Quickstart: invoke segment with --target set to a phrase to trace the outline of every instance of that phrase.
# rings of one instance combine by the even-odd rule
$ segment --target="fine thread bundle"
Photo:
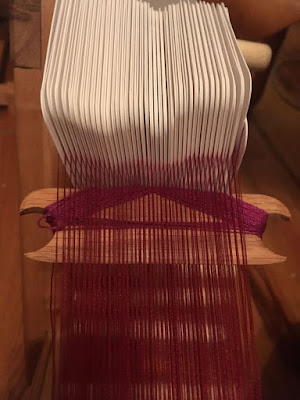
[[[243,245],[244,235],[245,208],[235,192],[237,184],[234,178],[228,194],[224,193],[228,184],[224,182],[220,196],[226,199],[221,212],[219,194],[213,191],[224,180],[214,172],[209,207],[214,211],[209,217],[205,209],[190,207],[167,196],[165,201],[160,197],[142,197],[140,202],[134,197],[125,202],[112,200],[113,206],[102,208],[103,218],[77,219],[78,215],[98,215],[104,191],[122,193],[122,188],[91,188],[89,184],[82,191],[65,188],[63,198],[57,200],[64,221],[77,221],[76,228],[69,223],[64,227],[63,266],[54,265],[52,291],[52,316],[54,341],[54,399],[188,399],[260,399],[260,393],[251,310],[251,300],[248,278],[246,249]],[[144,221],[164,220],[167,225],[152,227],[147,225],[106,227],[102,219],[115,221],[124,217]],[[71,234],[75,230],[84,240],[82,263],[75,263]],[[197,191],[193,189],[181,189],[191,204]],[[94,193],[85,201],[78,201],[75,208],[70,199],[90,193]],[[234,209],[236,218],[218,221],[218,213],[230,214]],[[85,174],[86,163],[76,163],[78,178]],[[109,263],[101,261],[106,248],[112,251]],[[130,250],[136,253],[136,264],[128,263]],[[177,264],[178,252],[185,253],[184,262]],[[219,173],[229,172],[232,165],[226,167],[224,162]],[[149,261],[145,264],[142,260],[144,251],[149,253]],[[204,225],[199,230],[196,223],[199,216]],[[201,241],[194,241],[191,235],[200,235]],[[233,262],[233,248],[237,253],[237,262]],[[196,255],[206,255],[199,263]],[[174,232],[172,225],[175,221],[179,222]],[[187,219],[192,223],[188,227],[183,224]],[[116,236],[119,244],[112,248]],[[90,170],[90,181],[96,182]],[[131,249],[132,236],[136,245]],[[209,232],[213,234],[214,240],[210,241]],[[131,193],[135,193],[135,186],[131,186]],[[157,239],[164,241],[161,248]],[[235,248],[235,242],[241,245]]]
[[[255,349],[245,238],[246,234],[262,235],[266,223],[267,213],[242,202],[236,177],[246,147],[247,135],[246,117],[251,91],[251,76],[237,45],[225,5],[183,0],[156,12],[147,2],[135,0],[56,0],[41,93],[43,115],[69,178],[65,177],[63,189],[57,191],[57,202],[46,208],[44,216],[53,230],[61,231],[62,243],[56,245],[57,262],[53,265],[51,303],[51,317],[53,332],[53,400],[260,400],[260,386]],[[74,188],[67,187],[68,178]]]
[[[118,215],[116,220],[104,218],[98,214],[106,208],[119,206],[123,203],[140,199],[142,197],[156,194],[202,213],[212,216],[216,212],[214,216],[218,221],[219,225],[219,229],[221,229],[221,221],[226,220],[223,229],[233,231],[237,219],[241,209],[245,218],[243,229],[244,234],[251,234],[262,237],[266,226],[268,216],[267,212],[252,205],[237,199],[230,197],[227,193],[203,192],[193,189],[183,189],[162,187],[126,186],[113,188],[100,188],[86,189],[75,193],[62,200],[52,204],[45,208],[44,218],[54,231],[64,230],[68,226],[88,225],[92,228],[100,226],[106,229],[145,228],[165,228],[180,229],[187,228],[202,229],[206,228],[207,231],[214,231],[216,228],[213,222],[195,221],[196,222],[177,220],[136,220],[132,220],[127,216]],[[92,203],[95,208],[88,206],[88,203]],[[215,210],[213,210],[213,200],[216,205]]]

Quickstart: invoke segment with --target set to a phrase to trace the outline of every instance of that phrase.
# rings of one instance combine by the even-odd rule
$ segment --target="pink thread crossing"
[[[244,233],[262,237],[267,221],[268,216],[267,212],[237,198],[224,193],[202,192],[198,190],[168,187],[124,186],[126,187],[97,188],[84,189],[68,196],[48,206],[45,210],[44,217],[54,231],[60,231],[71,225],[89,226],[91,228],[123,229],[130,228],[157,228],[188,229],[204,229],[211,231],[216,229],[216,221],[182,221],[181,219],[160,221],[139,221],[121,220],[99,217],[99,213],[106,209],[114,207],[154,194],[184,206],[212,217],[221,222],[220,227],[225,226],[232,230],[239,225],[240,214],[243,214],[242,229]]]

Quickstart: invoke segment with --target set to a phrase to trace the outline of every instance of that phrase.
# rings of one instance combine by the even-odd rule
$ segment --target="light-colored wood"
[[[38,251],[27,253],[26,256],[35,260],[50,263],[63,261],[63,243],[69,243],[68,249],[72,257],[72,262],[82,262],[87,260],[104,264],[108,263],[123,264],[120,255],[113,250],[120,247],[126,237],[126,259],[129,264],[143,263],[150,264],[154,255],[153,251],[161,255],[161,262],[174,263],[185,263],[191,260],[195,260],[191,263],[202,263],[206,261],[191,251],[187,255],[183,246],[183,236],[188,237],[190,242],[195,244],[189,249],[201,248],[204,238],[200,232],[195,238],[190,229],[183,232],[170,229],[143,229],[143,251],[137,251],[141,230],[127,229],[114,230],[113,233],[104,230],[84,232],[74,229],[64,232],[57,232],[49,243]],[[21,204],[20,211],[22,215],[34,212],[43,213],[46,206],[64,197],[64,190],[51,188],[36,191],[27,196]],[[260,238],[246,234],[247,261],[249,265],[266,264],[282,262],[287,258],[276,254],[266,247]],[[263,209],[270,215],[274,214],[283,215],[286,219],[291,217],[289,210],[278,200],[265,195],[245,195],[243,199],[247,202]],[[176,255],[167,252],[163,246],[164,242],[171,238],[176,241]],[[235,246],[234,234],[231,235],[233,262],[238,262],[235,254],[241,254],[241,242]],[[216,260],[217,258],[217,247],[213,233],[208,235],[208,242]],[[195,221],[199,221],[203,218],[196,210],[194,214]],[[87,239],[91,242],[87,251],[84,246]],[[165,202],[163,198],[153,195],[160,203]],[[150,200],[145,196],[143,200],[146,204]],[[145,221],[150,219],[151,215],[145,215]],[[136,220],[137,216],[131,215],[132,220]],[[104,243],[110,243],[109,247]],[[144,209],[148,210],[147,204]],[[69,194],[73,193],[71,188]],[[188,211],[185,215],[189,216]]]
[[[30,213],[43,213],[44,209],[49,205],[57,201],[57,198],[61,199],[64,195],[64,189],[59,189],[58,191],[54,188],[47,188],[31,192],[22,202],[20,208],[20,214],[23,215]],[[278,214],[283,216],[290,219],[291,215],[289,209],[279,200],[269,196],[258,194],[244,194],[242,198],[245,202],[264,210],[269,214]],[[72,189],[67,189],[68,194],[72,194]]]
[[[241,51],[242,52],[247,64],[251,70],[255,71],[259,70],[263,70],[267,69],[270,64],[272,56],[272,51],[270,46],[266,44],[247,41],[242,40],[238,40],[238,44]]]
[[[257,341],[260,361],[263,372],[262,380],[265,399],[282,400],[299,397],[299,382],[295,381],[294,388],[298,388],[297,394],[291,389],[293,366],[281,359],[279,353],[274,363],[274,354],[281,337],[285,335],[291,346],[293,346],[292,336],[288,334],[299,321],[299,239],[300,214],[296,222],[293,213],[293,219],[291,223],[281,225],[271,233],[276,239],[276,248],[287,250],[289,262],[278,265],[249,269],[259,275],[265,286],[264,290],[252,291],[256,304],[261,303],[256,315],[260,314],[260,320],[255,320]],[[248,152],[247,169],[244,174],[246,178],[246,188],[255,192],[261,192],[281,198],[293,209],[300,205],[299,189],[291,183],[291,176],[272,154],[272,150],[264,140],[258,139],[250,117],[250,147]],[[248,2],[237,0],[225,0],[230,8],[236,32],[242,36],[253,39],[268,35],[300,18],[300,0],[252,0]],[[25,153],[21,161],[22,181],[21,199],[32,190],[56,184],[56,174],[50,176],[56,167],[56,159],[43,138],[43,146],[39,141],[41,136],[45,137],[47,132],[44,124],[41,130],[37,129],[39,122],[31,113],[28,119],[19,118],[19,128],[24,138],[21,151]],[[38,292],[30,298],[27,294],[24,299],[25,325],[30,324],[30,332],[26,328],[26,341],[30,343],[28,354],[35,360],[34,338],[38,341],[43,340],[43,333],[47,326],[44,322],[44,311],[38,315],[40,307],[35,307],[34,302],[43,303],[44,294],[49,292],[39,263],[28,260],[24,262],[24,281],[28,283],[28,291]],[[290,140],[290,131],[297,133],[297,125],[289,110],[279,104],[273,91],[269,91],[261,107],[261,113],[266,122],[265,130],[269,129],[270,137],[274,137],[274,129],[278,129],[278,145],[285,136],[297,155],[298,134],[294,140]],[[15,232],[17,224],[10,216],[6,207],[1,206],[0,225],[5,232],[6,241],[1,237],[0,245],[6,248],[5,255],[18,257],[14,240],[18,235],[11,236],[7,233]],[[33,248],[41,233],[36,227],[36,218],[32,216],[24,216],[21,223],[25,226],[22,231],[22,238],[28,237],[22,249],[28,251]],[[46,50],[48,30],[44,27],[50,27],[53,0],[42,0],[42,30],[44,55]],[[22,292],[18,285],[19,274],[13,263],[1,257],[1,266],[6,263],[10,267],[5,269],[13,281],[10,292],[22,297]],[[22,84],[18,91],[30,92],[32,85],[40,86],[39,79],[28,79],[29,74],[25,71],[20,80]],[[51,366],[50,361],[41,400],[50,400]],[[23,352],[17,348],[5,364],[5,368],[17,368],[17,357]],[[8,309],[6,303],[6,298],[2,295],[8,316],[13,315],[14,304]],[[44,162],[37,164],[36,157],[32,157],[32,146]],[[291,151],[282,146],[284,154],[290,159]],[[1,347],[0,358],[4,357],[5,344]],[[274,117],[284,117],[281,126]],[[298,164],[294,163],[294,172],[300,171]],[[11,206],[17,195],[11,195]],[[7,378],[0,372],[2,383]],[[273,372],[269,370],[270,363],[274,365]],[[50,170],[40,167],[46,163]],[[2,280],[4,288],[11,287]],[[6,325],[8,333],[14,330]],[[36,313],[36,319],[32,318],[32,313]],[[10,345],[14,342],[10,334]],[[286,326],[282,320],[289,321]],[[37,184],[31,184],[36,178]],[[292,223],[295,229],[289,229]],[[281,374],[284,368],[287,374]],[[21,397],[10,397],[17,400]],[[1,400],[7,398],[0,395]],[[289,4],[295,4],[293,9]],[[280,17],[273,17],[275,13]],[[38,101],[35,96],[36,106]]]
[[[120,247],[121,242],[120,237],[126,237],[126,262],[130,264],[150,264],[153,259],[157,260],[159,254],[161,257],[161,262],[176,264],[196,263],[201,264],[206,262],[201,253],[195,254],[192,249],[196,248],[201,249],[204,238],[200,233],[196,238],[191,231],[187,230],[180,232],[171,229],[167,230],[143,229],[143,249],[137,249],[137,244],[140,239],[141,233],[130,229],[119,231],[115,230],[111,232],[105,230],[96,232],[92,231],[84,232],[77,231],[65,232],[57,232],[49,243],[40,250],[26,254],[26,256],[34,260],[48,263],[63,262],[64,254],[64,243],[68,243],[68,253],[70,253],[68,260],[71,262],[93,262],[103,264],[113,263],[114,265],[123,264],[121,256],[114,250]],[[285,261],[286,257],[275,254],[264,245],[262,240],[256,236],[252,235],[245,235],[245,241],[247,252],[247,265],[264,265],[278,263]],[[210,249],[210,257],[218,258],[218,250],[215,238],[212,233],[206,233],[207,244]],[[235,245],[235,237],[233,233],[230,235],[232,250],[232,263],[237,263],[237,253],[241,256],[242,253],[241,244]],[[164,244],[171,236],[175,241],[176,252],[169,253],[164,247]],[[185,240],[192,244],[189,248],[188,252],[186,251]],[[91,242],[87,250],[85,244],[88,239]],[[94,238],[98,238],[95,244]]]
[[[22,145],[22,151],[29,152],[29,156],[22,158],[21,170],[25,168],[25,174],[22,173],[23,186],[22,199],[31,190],[37,189],[45,186],[48,179],[52,178],[54,183],[48,183],[48,185],[55,184],[56,174],[54,173],[52,177],[50,176],[56,165],[56,158],[51,158],[52,154],[49,149],[45,139],[41,147],[40,139],[41,133],[44,138],[46,130],[44,124],[41,130],[36,129],[38,122],[32,115],[26,121],[23,117],[19,119],[20,123],[19,129],[23,131],[26,130],[26,136]],[[39,316],[37,307],[31,305],[35,302],[42,302],[45,292],[48,293],[48,288],[45,284],[45,281],[41,273],[40,263],[26,261],[24,271],[25,275],[24,280],[29,281],[28,286],[28,290],[37,291],[37,294],[29,298],[27,293],[24,306],[26,313],[26,324],[32,325],[29,333],[27,329],[26,338],[32,343],[33,337],[40,337],[40,335],[34,335],[34,330],[40,333],[41,328],[46,329],[43,325],[43,317]],[[21,219],[26,219],[27,229],[23,229],[22,237],[26,236],[32,239],[26,241],[24,251],[32,249],[35,242],[39,238],[33,239],[33,236],[39,236],[43,233],[36,229],[36,218],[31,218],[34,216],[26,216]],[[26,73],[23,74],[24,84],[21,89],[27,92],[31,85],[39,86],[39,80],[33,81],[30,80],[26,88]],[[36,163],[36,157],[32,157],[31,146],[33,146],[38,155],[43,159],[43,163]],[[45,25],[49,26],[51,16],[49,10],[44,14]],[[47,8],[51,8],[50,3],[53,4],[53,0],[42,0],[43,7]],[[47,29],[42,29],[45,44],[47,41]],[[261,176],[265,176],[265,169],[258,169]],[[46,162],[50,169],[49,173],[46,168],[41,167]],[[37,181],[36,185],[27,186],[34,180]],[[255,150],[254,154],[259,154],[260,149],[259,147]],[[269,188],[264,186],[259,188],[262,191]],[[35,320],[31,317],[33,313],[37,313]],[[255,181],[260,177],[255,172]],[[253,18],[250,18],[252,27]],[[32,136],[30,132],[31,128],[33,131]],[[49,153],[49,160],[46,158]],[[241,22],[241,26],[246,25]],[[277,289],[281,285],[276,285]],[[26,126],[22,125],[25,121]],[[28,141],[26,146],[26,137]],[[43,45],[44,50],[45,52],[45,45]],[[239,17],[239,20],[244,19]],[[280,277],[284,276],[281,273]]]

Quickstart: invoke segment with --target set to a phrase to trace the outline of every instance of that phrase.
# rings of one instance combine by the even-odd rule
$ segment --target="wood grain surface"
[[[39,103],[39,94],[42,72],[38,70],[24,70],[16,69],[15,75],[17,139],[9,135],[15,131],[6,122],[11,116],[2,118],[5,134],[0,135],[0,185],[9,183],[9,187],[0,187],[0,211],[1,225],[0,236],[1,261],[0,276],[1,296],[0,305],[1,319],[6,323],[1,331],[0,372],[0,399],[20,399],[20,388],[24,386],[24,357],[23,332],[25,338],[28,384],[30,384],[43,347],[45,331],[49,328],[49,313],[48,309],[50,269],[41,264],[24,258],[23,253],[37,248],[51,239],[47,232],[40,233],[36,226],[36,216],[23,216],[20,237],[19,232],[18,199],[22,199],[31,191],[56,185],[56,153],[42,120]],[[299,372],[300,274],[299,266],[300,214],[300,192],[297,174],[300,170],[299,159],[294,149],[299,145],[299,111],[291,110],[274,89],[270,79],[263,97],[250,116],[250,127],[249,144],[242,168],[244,192],[263,193],[278,198],[290,208],[292,213],[292,223],[287,223],[277,218],[273,219],[265,238],[270,248],[288,255],[288,260],[280,265],[251,268],[251,280],[256,338],[262,377],[263,400],[284,400],[300,397]],[[281,14],[281,0],[271,3],[272,12],[283,15],[280,21],[267,13],[270,3],[261,1],[258,9],[252,8],[247,16],[248,20],[255,18],[255,23],[244,22],[243,15],[239,16],[238,8],[235,17],[240,27],[244,27],[243,35],[248,38],[278,29],[299,16],[298,11],[299,1],[290,2]],[[32,44],[37,50],[33,59],[44,59],[54,0],[42,0],[41,35],[35,35],[42,45]],[[50,399],[51,367],[49,363],[40,399]],[[258,13],[259,8],[263,11],[260,15],[269,15],[265,25],[252,13]],[[299,56],[296,50],[291,49],[289,57]],[[18,181],[18,162],[20,181]],[[269,6],[263,9],[264,4]]]
[[[21,199],[34,190],[57,185],[56,173],[58,162],[58,156],[43,120],[40,105],[40,90],[42,78],[42,69],[31,69],[15,68],[14,76],[15,90],[15,116],[20,184],[19,185],[19,195]],[[46,269],[40,264],[22,256],[24,321],[24,331],[27,379],[30,384],[43,344],[45,331],[50,329],[49,313],[45,305],[49,297],[51,268]],[[51,238],[50,233],[45,231],[36,235],[36,218],[32,216],[25,216],[21,221],[21,248],[23,254],[34,246],[39,246]],[[44,0],[46,14],[41,20],[41,25],[44,33],[41,54],[45,55],[47,43],[45,38],[49,35],[51,15],[48,11],[49,4],[53,7],[54,1]]]
[[[40,249],[26,254],[31,259],[48,263],[62,262],[63,256],[63,241],[69,242],[68,237],[72,236],[69,248],[72,262],[84,261],[87,256],[84,250],[85,238],[85,232],[74,229],[67,233],[57,232],[48,244]],[[189,254],[183,260],[179,256],[185,252],[182,247],[182,240],[178,240],[178,259],[173,259],[172,254],[167,254],[165,249],[161,246],[163,242],[162,237],[169,235],[180,236],[181,231],[145,229],[143,233],[145,251],[141,253],[140,263],[148,263],[151,258],[150,247],[163,254],[165,260],[173,260],[176,264],[184,263],[195,259],[192,248],[201,248],[201,242],[204,238],[200,233],[194,238],[196,247],[192,246]],[[20,207],[20,213],[24,215],[31,213],[38,213],[43,214],[45,207],[63,198],[64,190],[52,188],[35,191],[29,194],[23,201]],[[272,252],[259,237],[246,235],[247,259],[248,265],[262,265],[273,264],[285,261],[285,257]],[[286,206],[276,199],[262,195],[249,194],[242,197],[244,201],[265,210],[270,215],[274,214],[283,216],[288,220],[291,215]],[[135,256],[140,253],[135,250],[141,234],[137,229],[124,229],[111,236],[111,249],[119,247],[119,237],[127,237],[128,257],[127,262],[134,264],[138,263]],[[91,246],[89,259],[104,264],[111,262],[118,265],[118,259],[112,262],[114,253],[105,247],[101,253],[101,260],[93,257],[99,253]],[[99,231],[87,233],[88,237],[98,237],[96,245],[104,246],[111,231],[103,229]],[[153,193],[153,202],[161,204],[164,211],[167,207],[163,198]],[[133,202],[141,202],[141,206],[148,210],[149,195]],[[235,254],[241,254],[241,246],[237,246],[237,253],[233,244],[232,252],[233,256],[233,262],[237,262]],[[203,220],[202,213],[195,211],[193,215],[193,221]],[[212,252],[215,248],[214,239],[208,233],[208,241],[212,246]],[[186,208],[183,218],[190,218],[190,210]],[[189,229],[183,232],[190,237],[192,241],[193,235]],[[118,208],[122,213],[122,206],[116,206],[113,211],[118,215]],[[172,201],[167,202],[175,210],[178,205]],[[137,203],[133,208],[129,203],[128,209],[139,209]],[[168,220],[163,214],[159,216],[162,221]],[[132,214],[131,218],[135,220],[139,217]],[[235,243],[233,233],[231,243]],[[146,244],[151,242],[148,250]],[[102,211],[99,216],[105,217]],[[200,258],[198,262],[206,262]],[[144,218],[149,221],[150,216]],[[71,190],[68,194],[73,194]]]
[[[17,398],[26,385],[24,377],[25,367],[23,332],[23,313],[22,280],[21,260],[22,258],[20,246],[20,230],[19,219],[16,214],[19,204],[19,187],[17,153],[16,139],[14,121],[6,109],[0,109],[0,294],[0,319],[1,323],[0,334],[0,399],[7,400],[10,392]]]

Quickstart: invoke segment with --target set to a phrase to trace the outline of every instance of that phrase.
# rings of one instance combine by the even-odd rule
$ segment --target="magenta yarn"
[[[265,229],[268,216],[267,212],[228,194],[207,191],[203,192],[195,189],[188,189],[169,187],[124,186],[126,187],[101,188],[92,188],[79,191],[48,206],[45,210],[44,217],[54,231],[60,231],[71,225],[87,225],[92,228],[103,227],[110,229],[135,228],[154,228],[163,227],[175,229],[204,229],[212,231],[225,229],[236,230],[261,237]],[[118,206],[151,194],[155,194],[205,214],[213,217],[214,221],[198,222],[154,221],[121,221],[94,216],[106,208]]]

